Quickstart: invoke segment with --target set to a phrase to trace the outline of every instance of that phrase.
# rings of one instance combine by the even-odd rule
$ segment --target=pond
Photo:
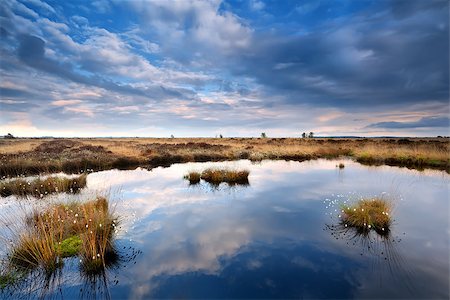
[[[86,278],[79,275],[76,258],[68,258],[57,279],[44,283],[42,278],[32,279],[41,281],[5,290],[1,295],[8,298],[30,297],[139,299],[158,298],[449,298],[449,175],[439,171],[417,171],[387,166],[373,167],[364,166],[350,160],[318,160],[302,162],[264,161],[258,163],[242,160],[233,162],[176,164],[167,168],[141,169],[126,171],[114,170],[91,173],[87,176],[87,187],[78,195],[61,194],[42,199],[17,200],[12,196],[0,199],[0,214],[13,219],[29,210],[30,202],[56,201],[65,198],[88,199],[98,194],[108,196],[121,220],[121,226],[115,241],[123,256],[123,260],[103,274],[102,278]],[[340,206],[345,201],[374,196],[390,199],[394,205],[392,214],[393,222],[389,236],[382,237],[373,232],[366,236],[338,227]],[[203,181],[197,185],[191,185],[183,177],[188,171],[200,171],[212,166],[250,170],[249,185],[226,185],[212,186]],[[0,250],[4,255],[6,250],[4,245]],[[336,167],[343,162],[344,168]]]

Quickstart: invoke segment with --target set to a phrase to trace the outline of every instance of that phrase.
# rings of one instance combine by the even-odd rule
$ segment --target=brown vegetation
[[[55,204],[43,212],[36,212],[27,219],[27,226],[23,232],[18,232],[9,254],[7,262],[3,267],[0,274],[2,278],[14,278],[19,279],[34,270],[42,271],[49,276],[61,267],[63,263],[63,258],[73,256],[80,256],[81,269],[90,274],[103,271],[112,258],[116,257],[113,245],[113,238],[117,224],[117,219],[110,210],[107,199],[100,197],[95,200],[83,203],[77,202],[66,204]]]
[[[38,178],[30,181],[23,179],[17,179],[0,182],[0,197],[6,197],[12,195],[25,197],[26,196],[43,197],[57,193],[77,193],[86,186],[86,179],[87,175],[83,174],[72,178],[52,176],[44,179]]]
[[[304,160],[322,158],[335,158],[343,156],[351,157],[364,164],[379,165],[384,164],[418,169],[431,168],[450,171],[450,140],[446,138],[415,138],[403,139],[387,138],[355,139],[335,138],[331,139],[317,138],[223,138],[219,139],[201,138],[169,138],[165,139],[147,138],[123,138],[119,139],[13,139],[0,141],[0,176],[7,176],[62,171],[69,173],[77,173],[91,169],[95,170],[141,166],[165,166],[174,163],[189,162],[220,161],[242,159],[257,161],[265,159]]]
[[[221,183],[226,183],[231,186],[232,185],[248,185],[249,183],[248,179],[249,171],[245,170],[238,171],[234,170],[223,169],[215,168],[205,169],[202,173],[194,172],[190,172],[183,178],[189,180],[190,184],[195,184],[199,183],[201,179],[213,185],[218,185]]]
[[[355,228],[362,231],[367,231],[374,230],[379,233],[384,234],[388,232],[391,224],[391,204],[386,200],[379,198],[374,198],[370,199],[363,199],[359,201],[354,205],[350,206],[344,206],[342,209],[342,222],[347,226]]]

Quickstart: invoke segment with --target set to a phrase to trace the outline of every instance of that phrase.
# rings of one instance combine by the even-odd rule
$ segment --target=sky
[[[0,135],[77,137],[98,136],[180,137],[259,136],[263,131],[270,137],[299,137],[304,132],[314,132],[316,136],[449,136],[449,0],[300,0],[296,1],[258,0],[165,1],[133,0],[58,1],[50,0],[1,0],[0,7]]]

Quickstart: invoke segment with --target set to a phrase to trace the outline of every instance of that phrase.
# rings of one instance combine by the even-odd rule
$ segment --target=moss
[[[68,257],[75,256],[81,251],[81,248],[82,242],[79,236],[75,235],[70,237],[63,240],[59,246],[60,256],[64,258]]]

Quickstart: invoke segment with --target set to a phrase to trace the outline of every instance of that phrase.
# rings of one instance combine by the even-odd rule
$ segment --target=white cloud
[[[66,106],[78,104],[82,103],[82,101],[80,100],[55,100],[57,101],[52,101],[51,104],[55,106]]]
[[[253,10],[258,11],[263,10],[265,7],[265,3],[261,1],[257,0],[251,0],[250,4],[250,8]]]
[[[47,12],[52,12],[50,13],[56,14],[56,12],[53,7],[50,6],[50,5],[43,1],[37,0],[24,0],[24,1],[40,8]]]
[[[251,40],[252,30],[247,26],[235,15],[229,12],[223,12],[219,11],[220,1],[199,1],[187,0],[185,1],[134,1],[127,3],[137,12],[143,16],[143,22],[150,26],[148,29],[155,30],[163,47],[170,48],[179,45],[185,45],[184,49],[193,53],[198,52],[204,54],[210,51],[217,51],[213,54],[229,54],[249,46]],[[187,45],[193,49],[186,48]]]

